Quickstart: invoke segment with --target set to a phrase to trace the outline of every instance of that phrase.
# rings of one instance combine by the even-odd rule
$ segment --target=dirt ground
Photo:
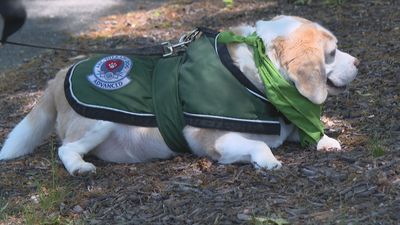
[[[274,150],[274,154],[284,163],[282,169],[275,171],[256,171],[249,165],[221,165],[207,159],[184,155],[172,159],[142,164],[111,164],[92,158],[87,159],[97,166],[97,174],[87,177],[69,177],[56,155],[57,138],[51,137],[30,156],[8,162],[0,162],[0,224],[400,224],[400,112],[399,108],[400,78],[400,0],[349,0],[337,5],[334,1],[313,1],[309,4],[296,4],[287,1],[235,0],[232,8],[226,8],[221,0],[176,0],[167,2],[163,5],[155,5],[142,1],[140,10],[104,18],[99,25],[78,37],[73,37],[66,47],[99,48],[113,48],[143,46],[178,38],[180,34],[197,26],[204,26],[220,30],[242,23],[252,23],[260,19],[268,19],[279,14],[298,15],[320,23],[331,30],[338,38],[340,48],[358,57],[361,61],[358,76],[346,93],[329,99],[324,108],[324,121],[327,133],[339,139],[345,150],[341,152],[318,152],[311,148],[303,149],[295,144],[287,144]],[[49,51],[17,69],[0,73],[0,137],[1,143],[15,125],[33,106],[42,92],[48,80],[60,69],[83,57],[75,53]]]

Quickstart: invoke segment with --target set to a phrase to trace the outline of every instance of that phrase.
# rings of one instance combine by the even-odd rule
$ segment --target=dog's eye
[[[336,49],[332,51],[328,54],[330,55],[328,56],[335,57],[336,51]]]

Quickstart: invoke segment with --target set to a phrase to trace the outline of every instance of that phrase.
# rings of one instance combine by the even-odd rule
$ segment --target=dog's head
[[[268,56],[277,67],[285,78],[293,83],[301,94],[317,105],[324,102],[328,94],[338,94],[344,91],[346,87],[355,77],[357,73],[357,66],[359,62],[356,58],[348,54],[337,49],[337,39],[332,33],[318,24],[299,17],[283,16],[279,16],[270,21],[258,21],[255,28],[257,33],[263,40],[266,47]]]

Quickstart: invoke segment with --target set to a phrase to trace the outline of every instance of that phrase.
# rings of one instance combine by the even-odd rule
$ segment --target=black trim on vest
[[[276,123],[265,123],[249,122],[229,120],[218,118],[214,118],[198,117],[190,115],[185,114],[184,117],[187,124],[195,127],[215,129],[230,131],[250,133],[255,133],[273,135],[280,135],[280,131],[281,127],[279,122],[275,124]]]
[[[227,46],[224,44],[218,44],[217,47],[218,54],[223,65],[234,75],[237,80],[247,88],[261,96],[265,96],[265,94],[260,91],[242,72],[234,63],[228,50]],[[264,99],[261,100],[265,101]]]
[[[217,49],[218,55],[222,63],[231,73],[241,84],[250,90],[257,94],[261,96],[265,96],[265,98],[267,98],[264,93],[263,93],[250,81],[234,63],[229,52],[227,47],[226,44],[222,44],[218,43],[217,45]],[[267,104],[271,105],[274,110],[273,114],[272,115],[281,117],[284,119],[285,123],[290,124],[290,121],[281,113],[269,102],[257,96],[257,97],[263,101]]]
[[[216,38],[216,37],[220,32],[217,31],[209,28],[203,27],[198,27],[197,29],[201,32],[208,37],[212,38]]]
[[[64,90],[66,98],[71,107],[79,114],[85,117],[98,120],[104,120],[119,123],[138,126],[151,127],[157,127],[157,124],[155,116],[138,116],[121,112],[113,111],[105,109],[99,109],[81,105],[74,99],[70,91],[70,87],[69,78],[73,69],[77,65],[75,64],[69,69],[66,75],[66,78],[64,82]]]
[[[260,91],[242,72],[234,63],[228,50],[226,44],[222,44],[218,43],[216,51],[218,52],[218,55],[222,63],[235,77],[240,83],[250,90],[261,96],[265,96],[265,94]],[[202,27],[197,28],[205,35],[208,37],[216,39],[217,37],[220,32],[208,28]],[[266,101],[264,99],[260,98],[264,101]]]
[[[238,81],[247,88],[259,95],[264,97],[264,93],[258,90],[256,86],[248,79],[236,65],[234,65],[233,61],[229,52],[227,48],[226,44],[222,44],[218,43],[216,51],[218,52],[218,55],[223,65],[229,70],[231,74],[233,74]],[[208,28],[202,27],[197,28],[205,35],[208,37],[216,39],[219,33],[219,32]],[[261,99],[264,101],[266,100]]]

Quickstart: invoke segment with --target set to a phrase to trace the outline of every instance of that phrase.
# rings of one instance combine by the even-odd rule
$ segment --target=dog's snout
[[[357,68],[359,66],[360,62],[360,60],[356,58],[355,58],[353,62],[353,63]]]

